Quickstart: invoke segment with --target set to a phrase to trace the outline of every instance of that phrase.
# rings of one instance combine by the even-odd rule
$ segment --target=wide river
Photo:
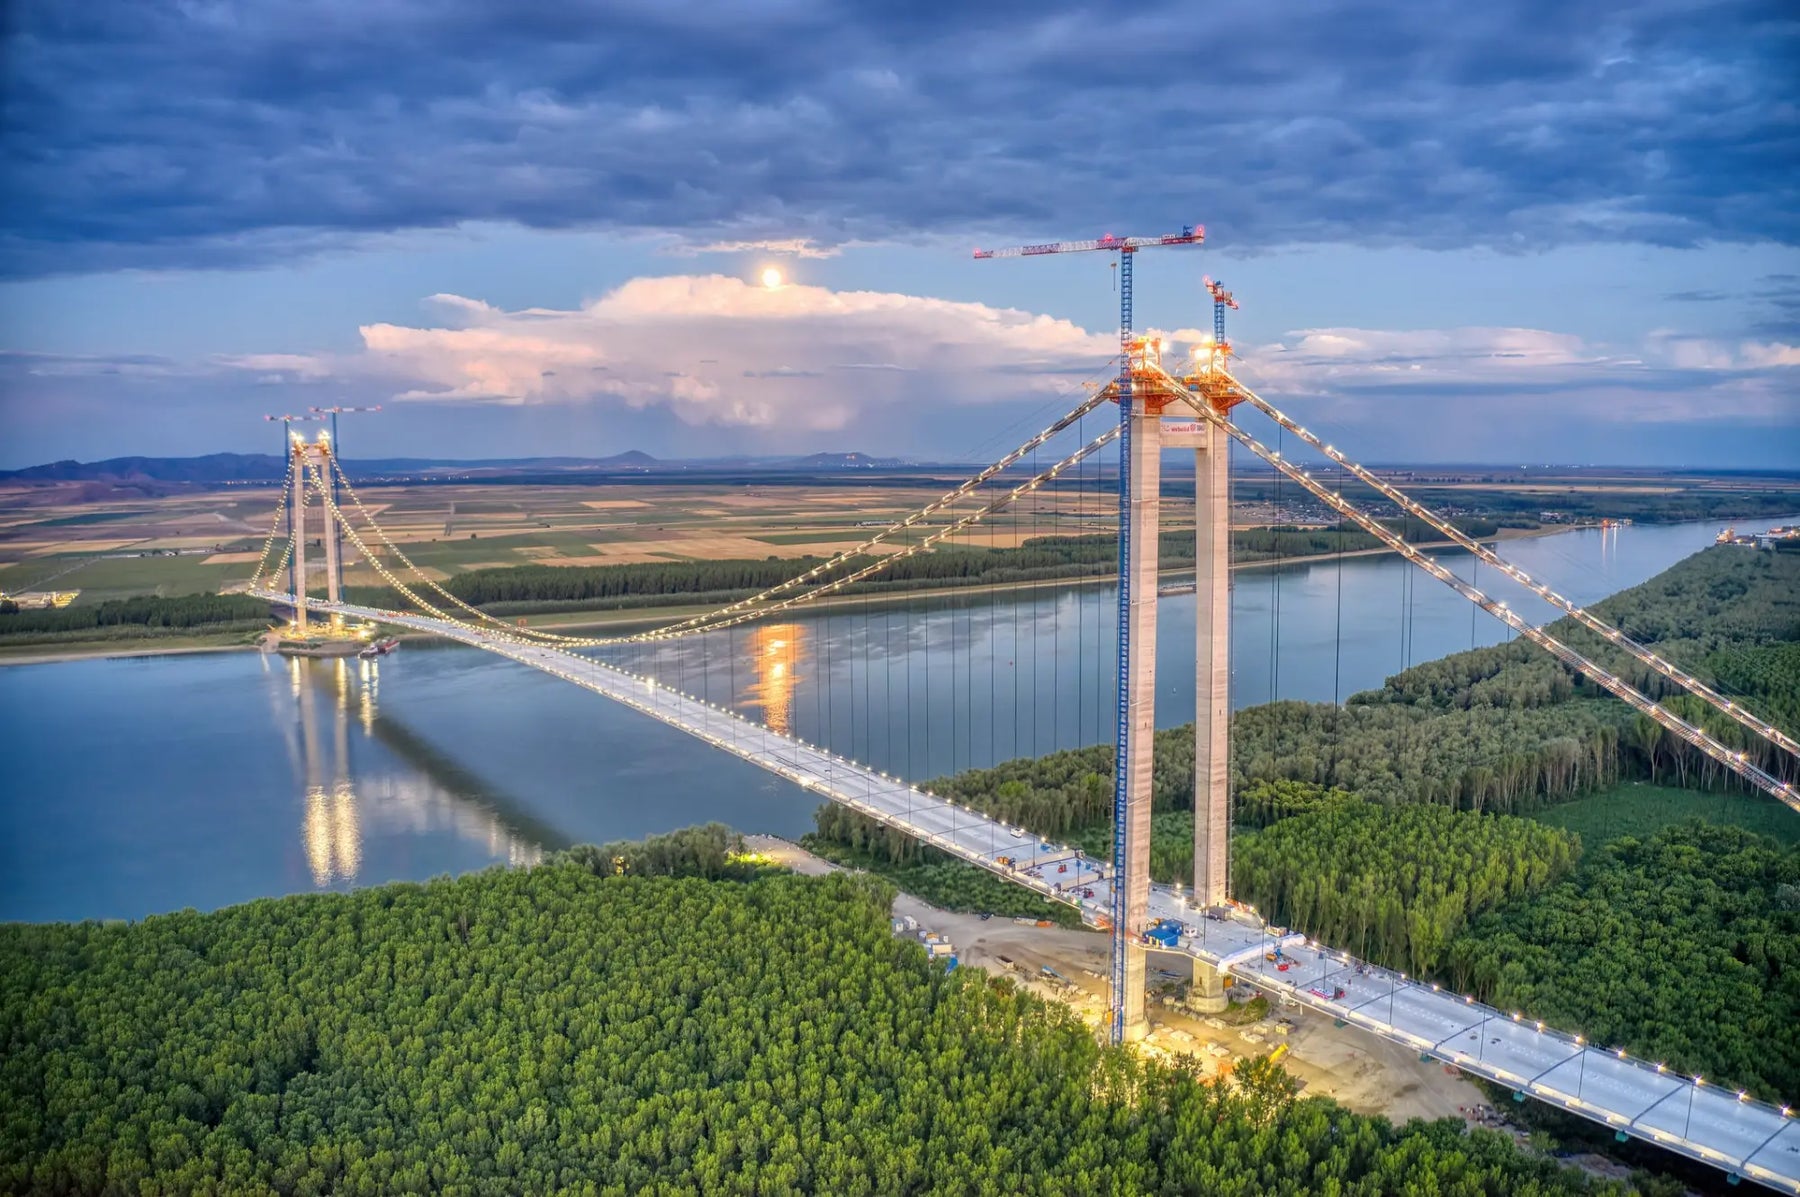
[[[207,909],[252,898],[414,879],[527,860],[569,843],[631,838],[709,820],[794,836],[808,830],[817,797],[678,732],[555,678],[464,646],[411,644],[377,663],[289,660],[245,651],[0,667],[0,726],[6,729],[8,780],[0,816],[0,920],[131,918],[190,906]],[[918,779],[1063,746],[1110,741],[1115,589],[1098,585],[1020,589],[1004,595],[856,604],[774,625],[757,625],[613,658],[880,768]],[[1385,555],[1237,572],[1234,591],[1234,705],[1279,698],[1330,701],[1376,685],[1402,666],[1504,638],[1506,629],[1437,582]],[[1718,523],[1568,532],[1507,543],[1504,556],[1584,604],[1646,579],[1713,541]],[[1160,606],[1158,724],[1182,724],[1194,715],[1194,597],[1166,596]],[[1522,612],[1548,619],[1550,610],[1482,568],[1475,581]],[[1472,560],[1446,557],[1467,577]]]

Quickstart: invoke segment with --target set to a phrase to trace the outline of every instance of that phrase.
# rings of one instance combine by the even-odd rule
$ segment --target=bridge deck
[[[1152,886],[1149,915],[1182,923],[1179,952],[1215,966],[1227,960],[1233,977],[1564,1109],[1779,1190],[1800,1194],[1800,1123],[1780,1110],[1615,1053],[1316,944],[1285,948],[1286,970],[1266,958],[1278,934],[1243,918],[1209,919],[1173,887]],[[589,657],[431,618],[314,601],[308,607],[429,632],[505,656],[627,705],[1053,900],[1076,907],[1088,923],[1102,923],[1111,908],[1106,864],[923,791],[913,785]]]

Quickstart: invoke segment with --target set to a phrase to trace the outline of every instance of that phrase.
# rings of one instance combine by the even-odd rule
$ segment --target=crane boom
[[[990,250],[975,248],[973,255],[975,259],[990,259],[1100,250],[1129,253],[1148,247],[1199,244],[1204,242],[1205,235],[1203,225],[1183,226],[1181,233],[1142,237],[1118,237],[1110,233],[1094,240],[1044,243]]]

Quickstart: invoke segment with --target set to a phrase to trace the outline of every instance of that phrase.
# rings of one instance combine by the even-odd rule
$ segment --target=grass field
[[[1579,833],[1586,849],[1626,835],[1644,838],[1667,826],[1695,817],[1717,825],[1732,825],[1775,838],[1784,845],[1800,844],[1800,815],[1762,794],[1714,793],[1636,783],[1625,783],[1592,796],[1543,810],[1532,816],[1540,822]]]

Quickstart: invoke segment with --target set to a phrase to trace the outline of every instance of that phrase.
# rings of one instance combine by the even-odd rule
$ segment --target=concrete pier
[[[1120,879],[1125,888],[1127,947],[1121,1003],[1123,1036],[1129,1042],[1147,1033],[1145,951],[1140,937],[1147,924],[1154,753],[1158,561],[1160,510],[1161,416],[1140,396],[1130,415],[1130,646],[1128,669],[1128,712],[1125,835],[1130,874]]]

